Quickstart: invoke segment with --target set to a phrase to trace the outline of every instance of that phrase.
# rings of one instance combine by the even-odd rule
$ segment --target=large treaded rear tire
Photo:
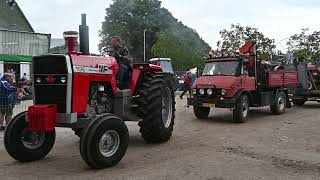
[[[156,72],[147,72],[139,87],[138,92],[139,96],[138,101],[138,116],[143,120],[139,122],[140,132],[145,141],[149,143],[160,143],[168,141],[172,135],[173,128],[174,124],[175,114],[175,100],[174,91],[172,85],[170,84],[170,80],[166,79],[164,73]],[[164,107],[163,102],[165,100],[170,101],[169,106],[165,108],[171,108],[171,112],[169,109],[168,118],[163,117],[163,110],[165,111]],[[164,93],[167,94],[165,97]]]
[[[28,127],[28,123],[26,120],[26,112],[23,112],[12,119],[6,129],[4,136],[4,144],[7,151],[11,157],[18,161],[23,162],[30,162],[39,160],[44,158],[51,150],[55,142],[55,138],[56,136],[55,131],[42,133],[29,132]]]
[[[193,106],[194,114],[197,118],[198,119],[207,119],[209,115],[210,111],[210,108],[209,107]]]
[[[109,167],[114,166],[122,159],[126,152],[128,145],[129,135],[127,127],[123,121],[119,118],[111,114],[106,114],[93,119],[85,130],[80,140],[80,151],[82,159],[93,169],[100,169]],[[111,132],[117,136],[117,143],[113,143],[116,141],[110,141],[111,137],[106,137],[110,139],[104,138],[107,132]],[[109,146],[109,148],[113,149],[110,154],[106,155],[103,150],[102,146]],[[102,138],[107,139],[104,142]]]

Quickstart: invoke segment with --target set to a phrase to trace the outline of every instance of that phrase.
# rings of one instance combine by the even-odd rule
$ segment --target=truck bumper
[[[236,103],[235,99],[217,99],[199,98],[188,98],[187,101],[188,105],[191,106],[212,107],[210,108],[234,108]]]

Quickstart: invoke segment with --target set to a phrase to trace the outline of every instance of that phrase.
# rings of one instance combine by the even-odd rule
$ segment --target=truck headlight
[[[197,93],[197,89],[193,89],[193,95],[196,95]]]
[[[39,77],[37,77],[36,80],[37,83],[41,83],[42,81],[43,80]]]
[[[207,92],[208,95],[212,95],[213,94],[213,90],[212,89],[208,89]]]
[[[224,89],[221,90],[221,95],[223,95],[223,96],[227,94],[227,91]]]
[[[66,77],[61,77],[60,79],[61,83],[66,83],[67,79]]]
[[[205,90],[203,89],[199,89],[199,93],[200,95],[204,95],[205,94]]]

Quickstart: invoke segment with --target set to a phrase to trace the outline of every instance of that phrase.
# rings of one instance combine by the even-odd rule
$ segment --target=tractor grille
[[[66,59],[64,55],[49,55],[45,56],[33,57],[33,72],[34,96],[35,104],[56,104],[58,108],[58,113],[66,113],[67,93],[67,81],[68,73]],[[65,81],[61,82],[61,77],[65,78]]]

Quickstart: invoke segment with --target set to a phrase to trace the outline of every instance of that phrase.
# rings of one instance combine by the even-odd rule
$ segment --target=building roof
[[[19,6],[15,0],[0,0],[0,29],[4,29],[20,31],[33,32],[34,32],[34,30]]]

